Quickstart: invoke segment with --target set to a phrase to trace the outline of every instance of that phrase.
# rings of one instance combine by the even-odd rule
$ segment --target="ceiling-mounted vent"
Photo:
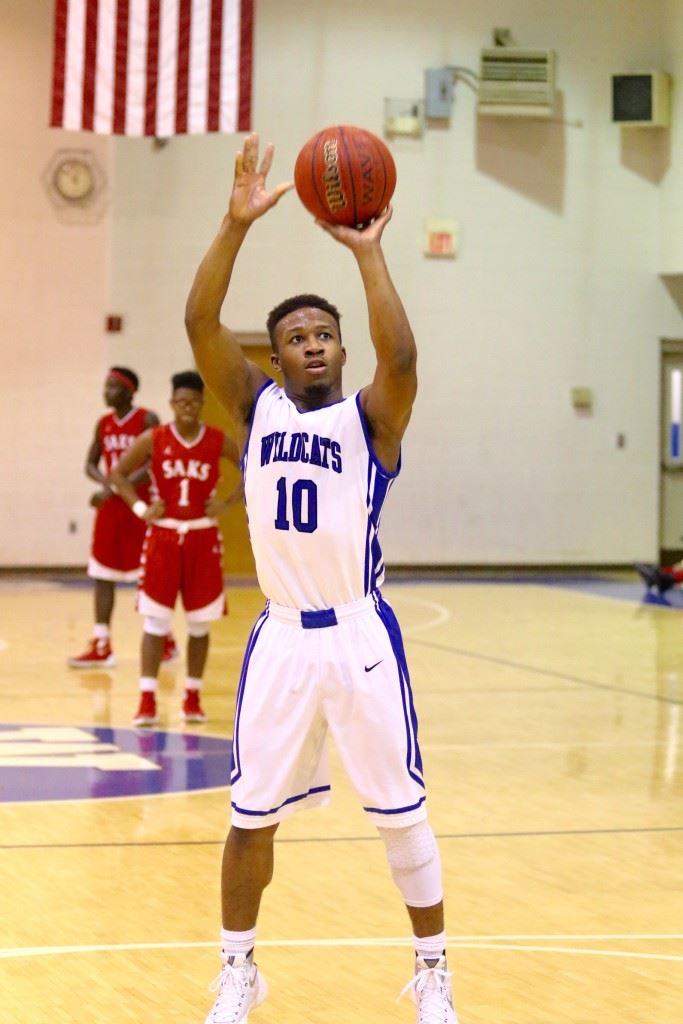
[[[498,47],[481,50],[480,73],[477,110],[479,114],[492,116],[549,118],[553,111],[555,88],[555,55],[553,50],[530,50],[507,47]]]

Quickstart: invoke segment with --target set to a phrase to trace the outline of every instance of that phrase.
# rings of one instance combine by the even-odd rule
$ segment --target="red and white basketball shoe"
[[[161,658],[161,662],[166,664],[177,661],[181,653],[171,632],[164,637],[164,644]]]
[[[92,638],[87,648],[84,652],[77,656],[67,658],[67,663],[69,667],[78,668],[90,668],[97,667],[110,668],[116,666],[116,660],[111,647],[109,639],[102,639]]]
[[[157,712],[155,693],[151,691],[142,691],[140,695],[140,701],[138,709],[133,719],[133,724],[142,727],[148,727],[157,724],[159,720]]]
[[[199,691],[195,689],[186,689],[182,706],[181,717],[185,722],[203,723],[207,721],[207,717],[200,704],[199,695]]]

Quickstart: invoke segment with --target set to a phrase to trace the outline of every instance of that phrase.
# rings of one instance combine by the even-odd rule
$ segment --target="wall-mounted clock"
[[[95,187],[95,174],[91,163],[86,156],[70,156],[66,155],[56,165],[53,172],[52,181],[55,189],[62,198],[69,202],[85,202],[92,193]]]
[[[98,220],[102,215],[106,206],[106,176],[94,152],[88,149],[64,148],[55,152],[44,171],[43,180],[48,196],[59,218],[67,223],[88,223]]]

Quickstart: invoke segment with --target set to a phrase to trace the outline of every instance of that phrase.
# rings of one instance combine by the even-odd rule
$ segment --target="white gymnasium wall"
[[[662,181],[661,196],[661,244],[660,269],[667,277],[667,285],[673,294],[683,297],[680,291],[680,281],[676,280],[676,275],[683,275],[683,189],[681,185],[683,173],[683,0],[665,0],[664,8],[667,30],[663,50],[664,59],[663,66],[673,74],[673,119],[674,129],[670,134],[668,152],[668,172]]]
[[[594,0],[588,20],[586,0],[493,2],[483,0],[322,4],[309,0],[257,0],[253,126],[277,147],[272,182],[290,178],[298,147],[317,129],[334,122],[358,123],[381,134],[383,97],[421,97],[424,68],[458,64],[474,69],[494,25],[511,28],[516,44],[557,50],[561,116],[552,123],[476,119],[474,95],[458,82],[450,126],[390,143],[399,169],[394,218],[384,235],[387,257],[420,345],[420,394],[404,449],[404,469],[382,520],[385,554],[389,563],[603,563],[655,557],[657,533],[658,338],[683,334],[676,275],[683,270],[680,237],[667,232],[683,178],[679,150],[683,113],[669,132],[623,131],[609,122],[610,73],[642,68],[672,67],[683,41],[680,3]],[[2,343],[11,356],[8,394],[21,394],[21,436],[15,429],[17,413],[4,409],[3,437],[23,436],[7,453],[14,507],[2,503],[0,536],[16,538],[0,564],[71,564],[85,561],[89,512],[84,506],[83,456],[99,405],[100,376],[109,362],[128,363],[141,371],[145,401],[165,413],[170,373],[191,364],[181,319],[191,277],[223,214],[240,137],[171,140],[163,150],[139,139],[114,142],[109,215],[96,229],[58,229],[35,188],[31,215],[42,227],[31,249],[13,203],[5,199],[3,213],[25,251],[26,275],[17,274]],[[347,391],[366,382],[373,370],[362,293],[352,257],[316,228],[292,194],[250,232],[223,315],[237,330],[258,330],[275,301],[300,290],[317,290],[340,305],[348,354]],[[28,60],[32,106],[26,144],[49,155],[59,141],[41,126],[48,93],[49,31],[20,2],[0,4],[37,37]],[[461,248],[456,261],[430,261],[422,255],[422,224],[427,216],[454,217],[461,225]],[[578,384],[594,389],[594,412],[582,417],[570,407],[570,389]],[[56,322],[45,289],[68,296],[74,322]],[[104,336],[100,325],[107,310],[125,317],[124,334]],[[53,269],[66,238],[72,247],[69,280]],[[6,43],[2,21],[3,66],[13,67],[13,48]],[[53,388],[36,371],[47,364],[59,380]],[[28,280],[41,267],[40,303]],[[3,232],[3,269],[15,265]],[[71,519],[86,530],[72,537],[64,527]],[[46,500],[46,472],[60,479]],[[12,165],[8,139],[2,139],[3,164]],[[37,2],[48,22],[51,3]],[[49,449],[56,469],[44,466]],[[98,152],[108,144],[88,139]]]
[[[86,450],[101,403],[102,380],[107,358],[101,318],[106,305],[109,237],[107,213],[99,220],[74,225],[60,222],[51,206],[43,178],[60,147],[92,148],[104,175],[109,178],[109,141],[48,129],[52,45],[52,3],[48,0],[0,0],[0,64],[3,84],[0,93],[0,340],[2,355],[2,401],[0,405],[0,435],[2,495],[0,502],[0,565],[83,564],[91,517],[86,504],[90,490],[83,474]],[[72,521],[77,532],[68,532]]]

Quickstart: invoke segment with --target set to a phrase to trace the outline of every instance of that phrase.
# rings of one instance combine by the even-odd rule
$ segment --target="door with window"
[[[679,559],[683,554],[683,432],[682,423],[683,401],[683,339],[663,339],[662,344],[661,367],[661,378],[660,467],[660,560],[665,564]]]
[[[219,518],[224,544],[223,570],[226,576],[255,577],[255,567],[250,543],[244,502],[234,504]],[[267,333],[238,334],[245,357],[260,367],[270,377],[273,373],[270,358],[272,350]],[[205,401],[203,417],[208,424],[218,427],[233,437],[234,433],[231,418],[208,388],[205,393]],[[221,481],[218,493],[222,497],[229,493],[239,482],[241,474],[237,468],[222,460],[221,465]]]

